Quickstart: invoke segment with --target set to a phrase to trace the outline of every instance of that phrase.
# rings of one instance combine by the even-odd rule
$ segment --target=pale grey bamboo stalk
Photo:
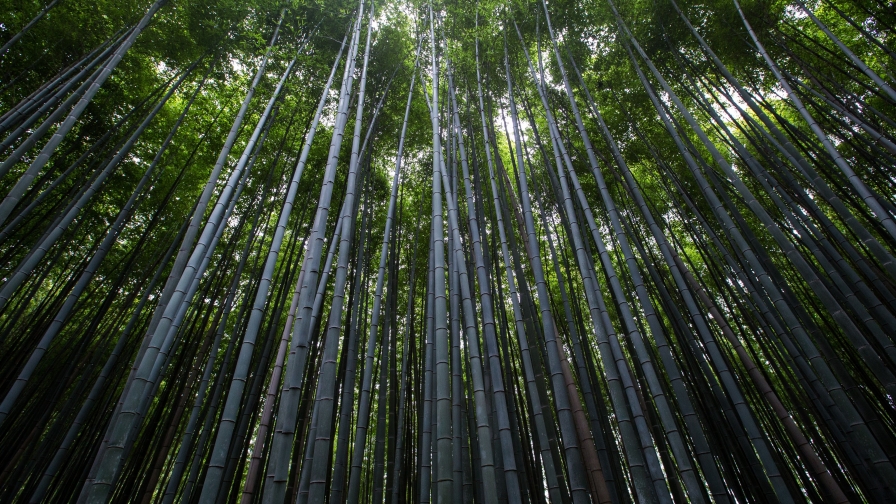
[[[855,65],[879,87],[889,98],[892,102],[896,103],[896,91],[891,87],[875,72],[851,50],[821,21],[815,15],[805,4],[802,0],[795,1],[814,23],[843,53]],[[0,50],[1,55],[3,50]]]
[[[560,69],[566,93],[590,162],[592,174],[595,178],[605,205],[608,211],[615,235],[623,252],[639,301],[646,313],[651,334],[656,341],[663,365],[673,384],[675,397],[689,420],[687,424],[690,434],[704,446],[706,442],[702,427],[695,417],[687,390],[682,384],[681,373],[671,352],[642,278],[631,247],[620,223],[620,216],[597,162],[593,147],[584,126],[554,35],[547,6],[543,0],[544,11],[556,61]],[[686,486],[689,498],[698,502],[703,501],[703,490],[685,447],[683,437],[679,431],[672,413],[671,407],[664,394],[655,369],[640,333],[633,326],[630,335],[633,341],[650,388],[656,402],[662,423],[666,431],[678,469]],[[713,459],[702,458],[701,467],[711,480],[718,481],[720,477]],[[622,295],[621,288],[615,280],[615,275],[610,274],[611,283],[618,297]],[[571,169],[569,169],[581,201],[584,196]],[[631,325],[633,317],[625,304],[622,311]],[[594,236],[599,237],[593,218],[588,221]],[[606,255],[601,254],[605,269],[613,267]],[[590,209],[586,209],[585,214],[589,219]]]
[[[415,82],[417,65],[422,44],[422,38],[417,47],[414,66],[398,146],[395,162],[395,169],[381,247],[376,286],[374,292],[374,299],[369,326],[368,343],[358,406],[357,422],[352,455],[347,502],[352,504],[358,501],[360,495],[362,463],[368,430],[372,376],[378,333],[388,248],[394,219],[395,206],[401,175],[405,138]]]
[[[862,447],[865,454],[872,462],[874,468],[884,474],[892,474],[893,468],[883,451],[851,402],[829,366],[823,359],[793,310],[788,304],[773,280],[723,207],[722,203],[698,169],[695,161],[677,133],[662,104],[636,64],[635,69],[644,84],[645,89],[669,132],[696,178],[714,213],[719,219],[749,264],[773,305],[777,308],[805,354],[807,360],[813,364],[822,385],[832,400],[831,406],[836,405],[844,417],[843,429],[854,439],[861,440],[857,444]],[[738,403],[739,414],[747,418],[750,411],[745,411],[746,404]],[[762,435],[755,429],[751,429],[749,435],[753,440]],[[728,375],[722,377],[729,381],[733,379]],[[736,384],[731,383],[732,390],[736,390]],[[765,456],[769,455],[765,449]]]
[[[487,138],[483,112],[483,127],[486,138],[485,144],[495,215],[508,286],[508,294],[513,308],[515,327],[532,410],[534,414],[540,454],[548,483],[547,490],[552,502],[561,502],[559,483],[546,429],[544,411],[537,385],[522,313],[513,270],[512,261],[508,248],[497,183],[494,172],[494,164],[491,156],[490,143]],[[475,213],[473,207],[472,193],[468,166],[462,150],[462,164],[466,196],[471,230],[474,229]],[[471,231],[475,245],[479,241],[479,235]],[[459,128],[458,120],[455,116],[455,125]]]
[[[48,4],[27,24],[0,48],[0,57],[4,54],[19,40],[59,2],[59,0],[53,0]]]
[[[101,187],[106,179],[130,152],[133,146],[156,116],[194,68],[195,64],[187,70],[148,114],[139,126],[81,195],[78,199],[42,239],[39,243],[32,248],[32,252],[16,267],[15,272],[3,285],[0,289],[0,310],[4,307],[17,288],[24,282],[50,249],[62,235],[91,198]],[[48,340],[38,345],[38,353],[42,356],[54,335],[50,332],[46,332],[50,335]],[[11,404],[6,404],[6,398],[0,407],[0,424],[5,417]],[[156,166],[151,165],[146,171],[138,186],[141,189]],[[20,389],[11,397],[13,402]],[[14,386],[11,392],[25,384]],[[135,198],[128,202],[133,205]],[[40,357],[36,355],[38,361]]]
[[[129,337],[137,323],[150,294],[154,289],[163,271],[173,255],[177,239],[186,231],[187,219],[183,225],[166,253],[163,257],[153,277],[140,300],[132,313],[129,321],[96,380],[91,390],[72,423],[66,435],[48,466],[44,471],[39,483],[29,499],[29,504],[35,504],[42,502],[57,472],[64,461],[82,426],[86,420],[94,405],[99,399],[106,383],[127,343]]]
[[[6,395],[0,407],[0,425],[3,422],[40,361],[57,335],[92,278],[95,271],[113,245],[125,223],[129,219],[134,205],[141,194],[144,185],[149,181],[155,165],[154,163],[144,174],[128,201],[122,209],[102,242],[96,251],[74,287],[57,313],[13,385]]]
[[[896,260],[862,224],[858,222],[853,214],[806,160],[774,123],[735,77],[730,72],[690,22],[675,0],[670,0],[670,2],[706,54],[749,107],[763,123],[774,138],[778,150],[784,153],[793,166],[804,176],[833,208],[850,230],[856,233],[862,242],[866,244],[873,255],[892,278],[896,278]],[[829,220],[824,226],[835,236],[842,234]],[[737,103],[731,103],[739,109]],[[741,113],[742,117],[750,118]]]
[[[44,121],[41,125],[33,130],[0,166],[0,177],[5,176],[27,151],[31,149],[49,130],[80,98],[85,93],[97,76],[101,74],[104,63],[100,64],[113,52],[118,43],[126,37],[130,30],[104,50],[75,75],[71,78],[35,111],[18,125],[15,130],[8,134],[0,144],[0,152],[11,146],[71,90],[76,89]],[[30,101],[21,105],[20,113],[12,114],[3,122],[3,130],[13,125],[15,119],[31,110],[37,104]],[[41,97],[37,96],[32,101],[36,101]],[[89,77],[82,82],[85,76]]]
[[[250,104],[259,83],[263,76],[274,46],[278,40],[279,32],[286,12],[284,8],[281,12],[280,18],[263,57],[232,124],[230,130],[206,183],[193,211],[189,228],[183,239],[175,261],[162,292],[159,303],[155,309],[147,333],[147,338],[154,332],[161,319],[186,265],[213,193],[218,183],[221,171],[226,163],[240,130]],[[126,385],[126,390],[130,387],[136,368],[136,363],[141,360],[148,344],[147,339],[139,352],[130,376]]]
[[[0,224],[5,222],[13,209],[36,176],[41,172],[58,146],[74,125],[93,98],[143,30],[157,12],[168,0],[156,0],[135,28],[116,50],[86,91],[50,139],[44,146],[17,183],[13,187],[0,203]]]
[[[571,226],[573,240],[579,259],[590,307],[592,308],[595,328],[599,341],[603,340],[606,335],[613,357],[605,353],[605,369],[615,365],[619,372],[619,378],[626,391],[640,442],[640,446],[652,484],[647,486],[640,471],[635,473],[638,480],[638,490],[643,499],[666,501],[670,498],[647,425],[636,397],[627,365],[618,348],[619,344],[615,337],[610,335],[612,326],[604,313],[597,317],[598,312],[604,312],[602,295],[591,272],[590,259],[585,257],[581,234],[577,224],[566,173],[569,172],[569,178],[575,181],[568,155],[559,137],[559,132],[549,107],[541,81],[528,55],[528,49],[523,49],[533,81],[538,90],[547,119],[561,185],[564,191],[564,203]],[[557,348],[553,341],[555,332],[552,318],[549,325],[543,320],[548,357],[550,360],[557,359],[549,368],[555,393],[555,403],[562,393],[566,392],[565,380],[562,376]],[[522,154],[522,145],[513,96],[511,91],[510,101],[521,183],[525,173]],[[537,261],[540,268],[541,263],[533,228],[529,229],[532,216],[530,207],[526,222],[529,245],[528,251],[533,264]],[[567,395],[567,402],[563,410],[567,420],[561,422],[563,441],[576,435]],[[537,282],[539,289],[545,289],[544,300],[539,292],[539,302],[542,312],[549,312],[550,307],[543,278]],[[641,458],[633,454],[638,450],[633,447],[633,437],[628,437],[629,445],[629,456],[634,458],[634,467],[641,467]],[[592,227],[592,235],[599,249],[604,249],[602,240]],[[580,473],[580,493],[586,492],[586,476]],[[619,410],[624,403],[621,396],[613,400]],[[612,283],[615,276],[612,267],[608,271],[605,264],[605,269]],[[509,69],[509,63],[506,63],[508,87],[512,90]],[[529,196],[527,192],[521,195],[524,205],[528,205]],[[619,302],[624,317],[627,303]],[[581,457],[577,445],[575,455]],[[557,408],[560,414],[561,408],[559,401]],[[568,466],[575,463],[567,461]],[[568,168],[564,171],[564,162]],[[628,327],[635,327],[630,322]],[[601,324],[605,330],[600,331]]]
[[[342,217],[343,224],[340,240],[340,250],[344,252],[340,254],[336,269],[335,281],[322,352],[322,361],[315,400],[315,409],[319,411],[318,427],[315,440],[308,499],[311,504],[320,504],[325,501],[327,489],[327,474],[330,468],[330,453],[332,446],[333,415],[335,407],[336,361],[339,335],[342,329],[342,315],[351,245],[353,238],[354,223],[357,216],[353,212]],[[346,183],[345,203],[351,207],[356,197],[356,184],[360,167],[360,153],[361,133],[370,49],[370,41],[373,30],[372,24],[368,23],[363,66],[360,78],[351,155]],[[370,10],[370,20],[373,20],[373,9]]]
[[[66,92],[76,85],[103,58],[96,55],[106,54],[126,36],[130,29],[122,28],[79,60],[62,71],[51,80],[44,83],[37,89],[1,115],[0,116],[0,132],[8,131],[13,125],[20,124],[17,120],[37,107],[48,106],[44,113],[64,96]],[[7,138],[1,145],[3,150],[8,147]],[[40,116],[29,116],[36,121]]]
[[[361,318],[366,319],[366,304],[361,306],[361,285],[367,285],[366,260],[367,240],[370,234],[369,221],[371,211],[369,193],[365,200],[360,226],[357,227],[361,239],[355,248],[353,290],[350,298],[354,303],[346,317],[348,325],[345,346],[345,364],[341,366],[343,370],[339,404],[339,415],[334,421],[338,426],[333,469],[330,475],[330,492],[328,497],[334,502],[343,502],[346,490],[346,476],[348,461],[349,440],[353,424],[352,419],[355,402],[355,391],[357,379],[359,358],[358,353]],[[361,201],[356,202],[354,213],[358,213]],[[364,176],[361,183],[362,188],[367,181]]]
[[[209,504],[216,501],[238,414],[242,407],[242,397],[250,369],[257,336],[260,329],[269,292],[286,229],[302,173],[303,164],[299,164],[294,171],[282,207],[265,263],[263,267],[261,278],[240,349],[222,417],[219,421],[219,426],[199,501],[203,504]],[[279,95],[297,60],[292,59],[274,93],[275,98]]]
[[[437,42],[434,35],[434,18],[432,4],[428,5],[431,49],[430,55],[432,86],[432,105],[430,112],[432,127],[433,158],[432,193],[432,240],[434,249],[433,318],[433,342],[435,349],[435,359],[434,363],[435,411],[434,419],[436,423],[433,478],[435,482],[435,492],[438,504],[452,502],[452,486],[453,477],[452,448],[450,352],[450,338],[447,325],[446,273],[442,192],[442,182],[439,175],[441,168],[441,131],[438,112],[439,70]]]
[[[187,424],[181,437],[181,442],[163,496],[163,504],[171,504],[180,485],[182,477],[193,443],[193,438],[210,379],[220,346],[220,341],[224,334],[226,325],[236,296],[242,272],[249,255],[257,222],[253,222],[253,228],[248,239],[247,239],[222,307],[222,314],[217,325],[215,339],[207,361]]]
[[[153,388],[161,364],[165,359],[173,336],[170,332],[183,303],[189,303],[191,299],[188,292],[206,254],[214,250],[213,242],[228,207],[233,199],[235,188],[243,178],[248,159],[266,123],[286,77],[285,73],[274,95],[270,99],[241,157],[224,187],[182,274],[157,326],[152,334],[151,341],[140,363],[131,388],[127,391],[120,414],[115,421],[109,446],[102,455],[102,461],[96,480],[89,486],[88,503],[104,502],[118,473],[124,445],[135,423],[141,415],[139,410],[135,410],[144,400],[146,387]]]
[[[262,501],[266,504],[282,502],[285,496],[297,419],[297,412],[312,327],[312,318],[319,281],[321,255],[325,238],[327,218],[331,202],[336,170],[346,122],[361,21],[363,17],[363,4],[355,22],[344,73],[334,127],[317,210],[303,261],[302,272],[303,282],[286,370],[271,450]]]
[[[276,362],[269,385],[262,417],[262,423],[259,429],[254,446],[247,478],[241,500],[242,504],[249,504],[254,493],[254,477],[260,469],[263,446],[267,437],[268,425],[264,419],[268,419],[272,413],[275,397],[280,386],[280,380],[282,376],[282,370],[299,300],[303,278],[300,271],[297,281],[277,355]],[[296,169],[294,180],[298,182],[306,165],[308,157],[332,83],[348,37],[347,33],[333,64],[327,81],[323,88],[322,95],[304,143]],[[289,191],[293,191],[291,184]]]
[[[406,420],[405,415],[407,398],[409,350],[410,340],[413,330],[411,318],[414,306],[416,287],[417,253],[419,247],[415,247],[415,251],[413,259],[409,281],[410,287],[408,297],[404,323],[402,358],[402,364],[400,374],[400,382],[399,402],[397,415],[396,442],[394,461],[392,472],[393,483],[391,495],[387,499],[390,504],[398,504],[399,496],[401,492],[401,469],[404,464],[403,458],[405,437],[404,433]],[[419,227],[419,214],[412,244],[417,242]]]
[[[514,445],[512,435],[503,374],[500,360],[497,336],[495,332],[494,304],[489,286],[490,282],[485,265],[478,223],[472,210],[471,195],[467,195],[468,201],[468,224],[470,228],[472,255],[476,271],[485,346],[488,353],[488,371],[494,398],[493,404],[502,454],[505,482],[509,500],[516,501],[522,499]],[[440,154],[440,167],[442,182],[447,194],[446,199],[453,250],[458,268],[462,296],[469,295],[473,293],[464,294],[465,290],[470,290],[466,262],[461,241],[458,205],[455,194],[451,191],[444,159]],[[469,172],[454,92],[453,74],[449,65],[448,77],[449,87],[448,92],[453,111],[450,119],[451,127],[456,130],[462,166],[467,178]],[[470,298],[471,308],[474,301]]]
[[[733,0],[739,14],[758,51],[795,107],[823,146],[825,150],[872,212],[875,218],[880,222],[892,239],[896,240],[896,223],[852,168],[827,135],[821,128],[791,87],[774,61],[767,52],[759,40],[745,16],[737,0]]]

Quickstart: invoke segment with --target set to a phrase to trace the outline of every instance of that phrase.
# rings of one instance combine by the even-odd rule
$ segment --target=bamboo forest
[[[896,3],[880,0],[0,0],[0,503],[380,504],[896,503]]]

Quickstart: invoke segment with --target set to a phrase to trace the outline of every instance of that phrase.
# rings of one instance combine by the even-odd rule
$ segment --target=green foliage
[[[369,50],[361,139],[367,136],[349,250],[338,250],[348,283],[334,348],[324,342],[330,310],[341,298],[331,272],[308,348],[308,368],[297,371],[301,410],[287,461],[303,456],[319,386],[313,379],[324,364],[336,370],[338,386],[360,391],[360,383],[346,381],[349,337],[366,350],[381,243],[393,239],[395,253],[386,256],[386,321],[395,343],[394,362],[374,362],[377,374],[407,362],[409,378],[384,377],[390,402],[373,406],[369,433],[387,421],[388,457],[364,453],[363,488],[402,485],[403,497],[415,499],[427,459],[418,460],[426,401],[440,399],[424,389],[427,333],[433,326],[461,336],[461,362],[450,356],[466,412],[516,444],[522,492],[539,503],[551,478],[540,465],[556,463],[564,493],[578,465],[571,447],[592,438],[618,500],[651,498],[640,482],[647,465],[632,453],[630,416],[645,423],[635,449],[662,463],[658,488],[676,499],[701,501],[715,473],[740,503],[764,500],[825,501],[831,488],[805,446],[851,500],[886,501],[892,464],[868,465],[896,442],[893,347],[896,239],[885,220],[896,218],[896,100],[868,76],[871,71],[893,86],[896,17],[890,5],[876,0],[817,0],[806,6],[868,69],[857,64],[792,0],[753,0],[740,3],[744,16],[796,95],[788,96],[730,0],[623,0],[611,5],[610,0],[385,2],[366,5],[359,50],[341,150],[331,153],[340,88],[359,3],[346,0],[169,0],[148,24],[0,225],[0,292],[17,273],[23,280],[0,304],[0,401],[10,393],[34,352],[47,350],[0,421],[0,453],[16,454],[0,463],[0,502],[25,502],[44,480],[49,501],[76,501],[131,369],[139,365],[144,334],[151,334],[180,274],[163,255],[181,249],[178,233],[190,219],[259,67],[265,68],[200,222],[203,226],[228,205],[216,201],[242,154],[250,162],[245,185],[172,334],[170,354],[163,356],[157,390],[150,383],[136,443],[123,461],[113,499],[162,503],[181,443],[187,471],[172,491],[185,502],[190,469],[203,479],[239,354],[247,351],[239,417],[219,500],[236,501],[255,473],[254,502],[260,501],[272,442],[294,429],[275,427],[284,392],[272,371],[286,322],[293,294],[316,228],[328,248],[347,191],[362,55]],[[118,39],[146,13],[150,0],[61,0],[0,58],[0,112],[13,111],[92,51]],[[426,316],[434,151],[430,97],[436,84],[444,161],[454,186],[473,311]],[[21,270],[74,202],[187,69],[185,81],[34,267]],[[345,37],[346,43],[271,272],[264,269],[289,186],[327,78]],[[45,5],[43,0],[0,0],[0,44],[12,39]],[[84,271],[157,153],[159,164],[95,273]],[[408,93],[413,95],[407,120],[394,235],[383,237]],[[0,178],[0,194],[13,193],[56,125]],[[294,57],[297,62],[256,145],[248,143],[280,76]],[[55,105],[21,131],[15,122],[0,133],[4,159],[41,125]],[[57,473],[43,476],[84,404],[88,415]],[[38,345],[81,277],[88,282],[46,349]],[[407,462],[395,466],[397,400],[407,401]],[[482,424],[454,425],[469,470],[481,461],[469,452]],[[524,167],[518,166],[504,55],[520,117]],[[473,184],[474,216],[466,205],[457,135],[462,133]],[[95,399],[85,400],[122,333],[122,354]],[[505,379],[509,400],[479,386],[474,370]],[[478,266],[469,219],[477,219],[486,260]],[[333,437],[354,438],[358,418],[334,423]],[[454,83],[462,132],[453,131],[448,76]],[[334,189],[326,219],[317,220],[320,193]],[[198,439],[184,441],[195,396]],[[500,210],[510,251],[504,256],[496,218]],[[569,406],[559,363],[569,365]],[[492,330],[482,318],[491,301],[496,315]],[[539,251],[528,246],[527,223],[535,230]],[[252,316],[258,341],[243,343]],[[505,266],[522,292],[512,299]],[[578,402],[581,426],[565,423]],[[557,270],[545,238],[549,233],[557,249]],[[212,386],[198,394],[206,365]],[[633,381],[623,397],[616,374]],[[288,467],[289,482],[300,482],[302,470]],[[496,169],[497,200],[493,198],[489,169]],[[261,307],[252,305],[266,275]],[[429,7],[433,7],[435,40],[430,40]],[[261,463],[245,455],[259,445]],[[433,50],[441,77],[433,83]],[[526,51],[540,75],[533,80]],[[399,400],[401,385],[414,389]]]

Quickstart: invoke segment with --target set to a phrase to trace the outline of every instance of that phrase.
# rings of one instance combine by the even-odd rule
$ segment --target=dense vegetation
[[[896,11],[886,0],[564,0],[441,2],[342,0],[0,0],[0,417],[0,502],[480,503],[765,502],[895,502],[896,490]]]

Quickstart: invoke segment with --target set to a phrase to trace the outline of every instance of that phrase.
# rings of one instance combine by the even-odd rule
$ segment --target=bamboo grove
[[[884,0],[597,0],[465,1],[0,0],[0,502],[275,503],[448,503],[895,502],[896,492],[896,13]]]

